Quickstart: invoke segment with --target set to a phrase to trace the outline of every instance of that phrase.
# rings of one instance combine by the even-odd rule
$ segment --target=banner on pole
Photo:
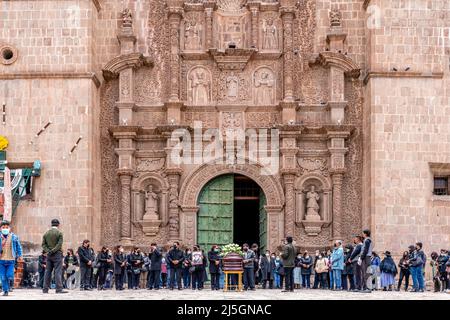
[[[12,213],[12,198],[11,179],[11,175],[9,167],[5,167],[4,176],[4,186],[3,191],[4,201],[3,208],[4,206],[3,213],[3,220],[6,220],[11,221]]]

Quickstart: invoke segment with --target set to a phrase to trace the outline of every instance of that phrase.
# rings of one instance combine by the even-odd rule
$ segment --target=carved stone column
[[[300,132],[301,128],[295,125],[291,126],[284,126],[280,132],[281,144],[281,173],[283,177],[285,192],[285,236],[294,236],[295,230],[295,201],[294,182],[297,171],[297,167],[296,154],[298,150],[296,143],[296,137]]]
[[[252,1],[248,3],[248,8],[250,9],[251,15],[251,44],[254,48],[258,48],[259,42],[259,23],[258,25],[259,17],[259,9],[260,3],[255,1]]]
[[[120,177],[121,189],[121,206],[120,227],[120,241],[121,245],[126,246],[130,246],[132,241],[131,236],[131,192],[130,187],[132,174],[132,170],[128,169],[122,169],[117,171]]]
[[[180,25],[183,11],[182,6],[183,1],[171,0],[173,1],[168,1],[168,13],[170,32],[170,72],[169,70],[170,78],[170,95],[169,102],[179,102],[179,91],[180,83],[179,79],[180,75]]]
[[[343,176],[346,171],[345,162],[345,155],[349,149],[345,147],[345,139],[350,135],[350,131],[332,131],[328,130],[328,136],[329,140],[328,145],[328,149],[330,152],[331,161],[330,162],[330,173],[332,177],[333,198],[332,209],[333,214],[332,221],[332,232],[334,240],[344,237],[342,203],[342,188]]]
[[[120,243],[125,246],[130,246],[132,241],[131,224],[131,180],[134,172],[135,160],[134,162],[135,144],[135,139],[137,135],[138,128],[131,126],[115,126],[110,129],[115,139],[119,142],[119,146],[115,150],[115,151],[119,158],[119,166],[116,173],[120,176],[121,190],[121,211],[120,221],[121,225],[120,230]]]
[[[343,173],[332,173],[333,195],[333,225],[332,231],[333,229],[333,239],[338,240],[336,239],[342,240],[344,235],[342,213],[342,189]]]
[[[295,11],[294,7],[281,7],[281,16],[283,27],[283,58],[284,88],[284,101],[289,102],[294,101],[294,85],[293,81],[294,63],[293,59],[294,55],[293,48],[293,24],[295,16]]]
[[[273,252],[277,250],[281,243],[281,240],[285,237],[284,230],[284,221],[283,217],[282,206],[267,206],[266,204],[265,208],[267,213],[267,249]]]
[[[213,11],[215,6],[215,2],[213,1],[206,1],[205,3],[204,1],[205,15],[205,20],[206,29],[205,27],[206,35],[206,48],[207,50],[213,47]]]

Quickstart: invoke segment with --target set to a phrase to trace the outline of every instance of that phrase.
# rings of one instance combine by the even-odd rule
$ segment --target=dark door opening
[[[260,188],[258,184],[246,176],[240,175],[234,175],[234,197],[233,220],[233,237],[234,243],[241,245],[246,242],[250,246],[254,243],[260,244],[260,227],[259,204]]]

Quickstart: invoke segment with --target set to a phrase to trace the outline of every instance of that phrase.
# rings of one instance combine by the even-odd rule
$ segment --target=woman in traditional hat
[[[398,272],[394,261],[393,260],[389,251],[385,251],[384,253],[385,257],[382,261],[380,265],[381,275],[381,286],[383,287],[383,291],[392,291],[392,287],[395,283],[395,277]]]

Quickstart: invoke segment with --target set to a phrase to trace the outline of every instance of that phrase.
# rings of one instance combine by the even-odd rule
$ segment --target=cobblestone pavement
[[[35,289],[16,289],[7,297],[0,296],[0,301],[8,299],[9,300],[123,300],[217,300],[229,300],[233,299],[244,300],[249,299],[254,300],[365,300],[383,300],[387,299],[400,300],[450,300],[450,294],[446,293],[438,293],[428,292],[422,293],[398,292],[391,292],[375,291],[371,293],[337,292],[326,290],[297,290],[293,293],[282,293],[281,290],[257,289],[256,291],[240,292],[234,292],[212,291],[206,289],[199,291],[195,291],[188,289],[180,291],[176,290],[171,291],[164,289],[158,291],[141,289],[142,290],[131,290],[117,291],[113,290],[97,291],[98,290],[91,291],[69,290],[68,294],[55,294],[55,290],[51,290],[49,294],[43,294],[41,290]]]

